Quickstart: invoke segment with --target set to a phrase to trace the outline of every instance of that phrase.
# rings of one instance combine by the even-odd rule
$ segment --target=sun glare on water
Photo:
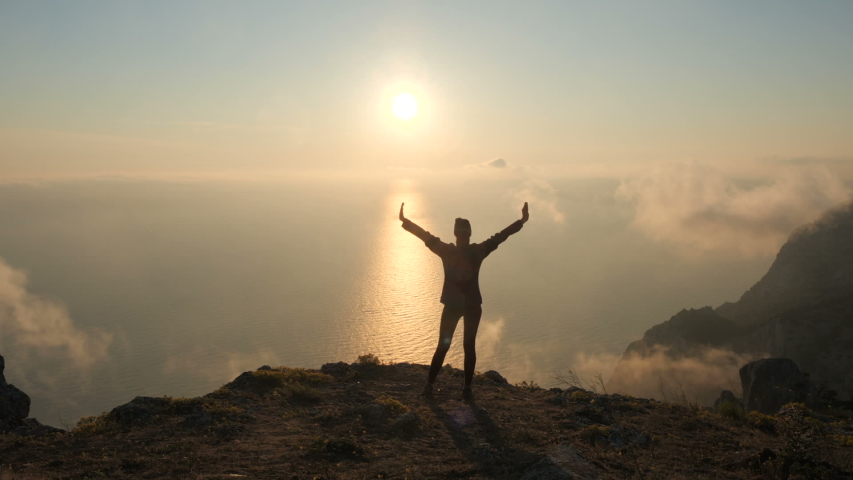
[[[392,100],[392,111],[395,116],[403,120],[409,120],[415,117],[418,112],[418,100],[411,94],[406,92],[398,95]]]

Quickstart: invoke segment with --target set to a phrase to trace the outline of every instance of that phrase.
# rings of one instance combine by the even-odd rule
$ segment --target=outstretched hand
[[[400,211],[399,213],[399,217],[400,221],[405,221],[406,219],[403,211],[404,203],[401,203]]]
[[[524,224],[525,223],[529,220],[528,204],[529,203],[525,202],[522,208],[522,216],[521,220]],[[402,214],[402,209],[401,211],[401,216]]]

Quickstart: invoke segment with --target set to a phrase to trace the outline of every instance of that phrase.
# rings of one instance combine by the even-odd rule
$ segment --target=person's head
[[[454,235],[458,238],[470,238],[472,232],[470,222],[466,219],[460,218],[456,218],[454,228]]]

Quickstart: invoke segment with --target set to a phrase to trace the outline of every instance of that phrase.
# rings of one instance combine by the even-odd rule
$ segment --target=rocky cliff
[[[724,304],[716,309],[717,313],[742,326],[760,325],[789,310],[810,306],[819,306],[840,299],[849,298],[853,292],[853,203],[829,212],[816,222],[802,227],[793,233],[786,244],[781,248],[774,262],[766,274],[736,302]]]
[[[21,391],[13,385],[7,383],[4,375],[5,365],[5,359],[0,355],[0,433],[7,431],[20,425],[22,420],[26,418],[29,413],[30,405],[30,399],[25,393]]]
[[[630,344],[608,383],[608,390],[661,397],[650,392],[650,387],[672,378],[679,388],[707,403],[714,388],[732,383],[737,376],[735,364],[766,356],[791,358],[818,383],[837,391],[842,399],[853,398],[853,378],[848,374],[853,368],[853,203],[831,211],[812,224],[802,227],[793,233],[766,274],[736,302],[726,303],[715,309],[684,310],[667,321],[648,330],[641,339]],[[693,358],[692,368],[685,371],[684,363]]]

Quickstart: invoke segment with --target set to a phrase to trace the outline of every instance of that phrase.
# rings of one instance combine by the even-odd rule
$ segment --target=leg
[[[433,384],[441,368],[451,343],[454,332],[460,318],[463,314],[462,310],[458,308],[454,308],[446,305],[443,310],[441,319],[439,341],[431,363],[428,379],[428,383]]]
[[[469,388],[472,383],[476,361],[476,356],[475,341],[482,313],[481,305],[476,305],[466,308],[464,316],[464,338],[463,342],[465,359],[464,364],[465,386]]]

